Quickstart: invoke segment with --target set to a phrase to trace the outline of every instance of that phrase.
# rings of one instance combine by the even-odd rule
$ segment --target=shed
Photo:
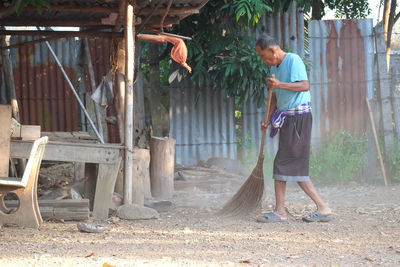
[[[125,125],[124,130],[124,141],[120,151],[124,154],[124,204],[138,203],[143,204],[143,189],[139,188],[133,190],[140,195],[132,198],[132,186],[133,128],[134,114],[133,110],[134,96],[133,92],[135,40],[136,33],[144,30],[152,33],[163,32],[164,28],[170,27],[189,15],[199,13],[199,9],[205,5],[208,0],[161,0],[157,1],[145,0],[103,0],[50,0],[48,6],[38,7],[31,5],[31,1],[17,14],[18,7],[26,1],[18,0],[2,0],[0,4],[0,35],[40,36],[43,38],[30,42],[43,42],[53,39],[65,37],[120,37],[122,47],[126,47],[122,53],[117,55],[118,59],[117,71],[119,71],[123,78],[120,82],[120,87],[125,95],[123,112]],[[62,31],[44,30],[5,30],[4,26],[63,27],[80,27],[79,31],[66,30]],[[112,188],[115,182],[110,184]],[[103,213],[98,217],[104,217]],[[8,48],[3,45],[3,49]]]

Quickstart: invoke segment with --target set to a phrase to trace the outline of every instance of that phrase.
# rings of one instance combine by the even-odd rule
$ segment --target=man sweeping
[[[307,217],[302,219],[307,222],[326,222],[331,220],[331,210],[328,206],[322,199],[309,178],[309,161],[312,123],[311,104],[311,96],[309,90],[309,83],[305,66],[301,58],[296,54],[284,52],[280,47],[278,42],[272,37],[265,35],[258,39],[256,46],[256,50],[262,61],[271,66],[271,71],[275,76],[266,79],[269,90],[273,90],[271,102],[271,110],[269,115],[270,121],[272,127],[270,136],[273,137],[279,130],[279,147],[274,161],[273,174],[276,204],[273,212],[266,213],[256,221],[264,223],[288,222],[285,205],[286,182],[297,182],[304,192],[314,201],[317,209]],[[261,121],[261,127],[265,129],[268,126],[266,121]]]

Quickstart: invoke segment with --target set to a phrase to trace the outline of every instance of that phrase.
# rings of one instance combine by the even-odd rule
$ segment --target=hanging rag
[[[99,85],[98,85],[96,89],[91,95],[92,100],[101,106],[106,107],[112,105],[114,96],[113,93],[113,86],[112,73],[110,70],[105,77],[104,75],[103,78]]]
[[[287,116],[302,114],[308,113],[312,111],[311,106],[312,105],[308,102],[291,109],[285,110],[277,110],[272,114],[271,119],[271,125],[272,127],[270,133],[270,137],[272,138],[277,134],[279,129],[282,128],[283,125]]]
[[[139,34],[137,36],[140,41],[152,42],[159,43],[164,43],[169,42],[173,44],[173,48],[171,50],[171,58],[178,63],[188,70],[190,74],[192,70],[190,66],[188,66],[186,62],[187,58],[187,48],[184,42],[181,38],[174,37],[160,34],[161,35]]]

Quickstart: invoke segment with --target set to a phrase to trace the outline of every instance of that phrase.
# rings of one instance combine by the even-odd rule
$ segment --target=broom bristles
[[[256,166],[244,184],[240,188],[234,196],[226,203],[218,214],[224,216],[243,216],[248,214],[257,208],[260,204],[263,195],[264,187],[263,164],[264,157],[260,155]]]

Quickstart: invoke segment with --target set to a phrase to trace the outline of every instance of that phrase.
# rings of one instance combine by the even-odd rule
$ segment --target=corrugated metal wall
[[[170,120],[171,136],[176,139],[176,162],[184,164],[191,164],[196,163],[200,160],[206,160],[212,157],[227,157],[237,159],[237,149],[234,116],[234,104],[232,99],[226,98],[225,93],[220,91],[215,93],[207,85],[202,88],[202,93],[196,108],[193,102],[197,90],[190,85],[184,88],[180,88],[175,85],[171,90],[171,101]],[[303,14],[301,10],[296,9],[295,5],[292,2],[288,11],[282,14],[267,14],[263,21],[264,30],[269,34],[275,37],[285,46],[289,48],[294,52],[299,52],[300,56],[304,54],[304,27]],[[260,121],[264,119],[265,107],[258,108],[250,99],[244,106],[242,113],[243,119],[242,131],[243,135],[243,140],[249,140],[258,149],[261,139]],[[272,157],[276,153],[278,146],[278,138],[271,139],[267,137],[265,153]],[[258,36],[254,36],[255,41]]]
[[[13,68],[17,99],[20,111],[21,122],[24,124],[41,125],[43,131],[91,131],[89,124],[83,115],[69,86],[52,56],[47,46],[44,42],[25,45],[10,49]],[[81,38],[63,38],[49,42],[75,88],[85,104],[85,94],[91,92],[88,71],[84,61],[84,55]],[[96,84],[97,86],[110,69],[110,39],[89,39],[90,49]],[[107,124],[109,142],[119,142],[119,137],[117,125]],[[10,45],[15,45],[39,39],[39,37],[19,37],[10,37]],[[115,110],[111,106],[107,111],[108,116],[115,115]],[[2,92],[6,91],[4,81],[2,87]]]
[[[20,110],[20,116],[22,124],[28,124],[41,125],[43,131],[74,131],[78,130],[78,112],[76,100],[61,72],[52,57],[45,43],[34,44],[21,46],[10,50],[12,60],[17,99]],[[50,41],[50,44],[57,55],[72,83],[76,83],[76,75],[77,63],[76,58],[77,48],[75,39],[62,39],[55,41]],[[13,45],[37,39],[39,37],[12,37],[9,45]]]
[[[209,83],[205,85],[199,98],[197,104],[194,103],[197,90],[188,80],[183,87],[176,84],[171,86],[170,105],[170,123],[171,137],[176,139],[176,150],[175,155],[177,163],[186,164],[192,164],[196,163],[200,160],[206,160],[212,157],[226,157],[236,159],[236,138],[234,120],[234,107],[233,99],[226,97],[226,93],[222,91],[212,91],[212,87]]]
[[[374,55],[372,19],[362,19],[360,20],[346,20],[312,21],[309,24],[310,58],[312,64],[310,73],[313,113],[314,117],[313,136],[315,142],[324,137],[342,130],[359,133],[364,132],[366,124],[365,107],[365,97],[372,98],[373,94],[373,65]]]

